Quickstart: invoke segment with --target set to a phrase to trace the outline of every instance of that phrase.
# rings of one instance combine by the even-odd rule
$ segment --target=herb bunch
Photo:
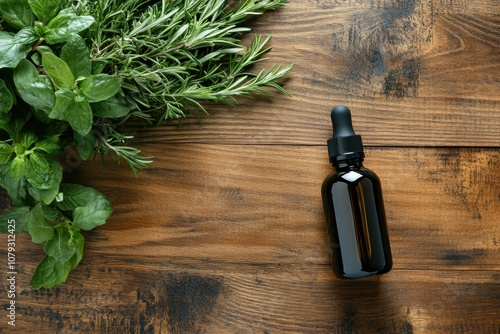
[[[0,184],[7,192],[15,208],[0,217],[0,231],[7,232],[7,221],[16,221],[16,231],[28,231],[34,243],[43,243],[45,256],[35,271],[31,283],[33,288],[49,288],[64,282],[83,257],[84,238],[82,233],[104,224],[112,212],[110,201],[97,190],[77,184],[63,183],[63,169],[57,156],[74,146],[83,160],[99,155],[111,155],[128,163],[134,172],[150,165],[152,160],[130,145],[133,135],[123,131],[128,120],[140,118],[154,124],[171,119],[179,120],[194,113],[206,113],[206,102],[236,105],[237,97],[269,94],[268,87],[286,94],[280,80],[287,75],[292,67],[279,65],[254,73],[249,70],[267,53],[269,39],[256,36],[247,48],[240,43],[241,35],[251,30],[243,24],[249,18],[284,5],[285,0],[243,0],[238,2],[218,0],[0,0]]]

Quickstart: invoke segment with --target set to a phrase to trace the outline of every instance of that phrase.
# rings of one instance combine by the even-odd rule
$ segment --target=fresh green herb
[[[149,0],[0,0],[0,184],[8,193],[15,208],[1,216],[0,232],[6,232],[6,221],[16,219],[16,231],[29,233],[34,243],[43,243],[45,256],[34,273],[31,284],[35,289],[52,287],[63,282],[82,259],[84,243],[83,232],[104,224],[112,212],[111,202],[97,190],[80,185],[63,183],[63,170],[57,157],[70,147],[75,147],[83,161],[95,156],[113,155],[118,161],[125,160],[134,172],[151,165],[152,160],[130,145],[134,135],[124,132],[124,126],[130,118],[139,118],[153,124],[171,119],[178,120],[193,114],[206,113],[205,102],[235,105],[238,97],[270,94],[268,88],[287,94],[281,83],[292,67],[278,65],[253,73],[251,69],[269,50],[269,39],[256,36],[248,47],[243,46],[240,38],[251,29],[244,25],[246,19],[283,6],[286,0]]]

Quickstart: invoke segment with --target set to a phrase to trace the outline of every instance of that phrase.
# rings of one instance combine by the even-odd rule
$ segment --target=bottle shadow
[[[336,318],[334,322],[336,324],[338,333],[401,333],[406,334],[413,333],[413,327],[409,314],[409,310],[404,304],[405,298],[402,298],[398,291],[391,288],[390,281],[385,280],[383,276],[374,276],[374,277],[352,280],[337,280],[334,287],[334,298],[336,298],[337,312],[334,314]]]

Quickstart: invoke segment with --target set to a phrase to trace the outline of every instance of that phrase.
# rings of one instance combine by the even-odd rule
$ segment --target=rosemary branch
[[[140,116],[149,120],[154,119],[158,122],[170,119],[180,120],[192,114],[208,113],[203,101],[235,105],[239,96],[270,95],[268,88],[287,94],[280,80],[287,76],[292,66],[275,65],[256,73],[251,72],[251,67],[263,59],[263,55],[269,51],[270,37],[263,38],[256,34],[248,47],[241,45],[241,37],[252,29],[244,25],[246,19],[285,5],[286,0],[245,0],[241,1],[209,0],[159,0],[153,1],[131,0],[83,0],[75,3],[75,9],[82,15],[92,15],[96,20],[87,37],[91,45],[91,55],[95,63],[105,64],[104,71],[114,73],[123,80],[122,90],[127,99],[141,111]],[[124,151],[122,146],[114,146],[117,141],[105,137],[98,147],[98,151],[105,152],[113,151],[127,160],[133,169],[142,167],[147,159],[139,156],[134,160],[135,150]]]

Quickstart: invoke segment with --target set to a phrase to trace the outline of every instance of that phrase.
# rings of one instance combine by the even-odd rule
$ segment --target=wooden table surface
[[[396,0],[291,0],[289,6],[253,21],[254,32],[273,36],[273,48],[266,63],[295,63],[294,72],[286,87],[294,95],[243,101],[237,108],[213,107],[201,125],[196,118],[186,120],[181,129],[175,122],[157,128],[137,129],[138,148],[155,157],[155,167],[134,177],[127,167],[108,162],[103,170],[98,162],[79,164],[67,156],[68,165],[74,167],[66,178],[97,188],[109,197],[115,210],[108,223],[87,234],[83,261],[62,286],[48,290],[33,291],[28,284],[33,271],[43,255],[41,246],[32,244],[29,235],[18,235],[17,327],[7,326],[6,279],[2,265],[0,333],[459,333],[500,333],[500,3],[496,0],[448,0],[426,1]],[[382,182],[394,262],[393,270],[384,276],[344,282],[334,277],[328,250],[320,190],[322,180],[333,170],[328,163],[326,139],[331,136],[330,111],[335,104],[347,104],[352,110],[355,130],[362,135],[366,146],[365,166],[377,172]],[[6,259],[6,247],[1,246],[2,256]]]

